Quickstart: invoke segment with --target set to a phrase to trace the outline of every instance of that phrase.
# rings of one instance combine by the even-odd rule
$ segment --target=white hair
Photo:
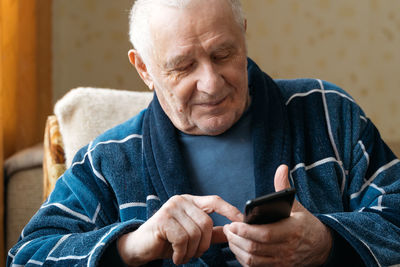
[[[129,34],[130,41],[141,57],[145,64],[148,63],[147,60],[150,55],[152,44],[149,21],[154,6],[159,5],[178,8],[184,8],[190,3],[195,0],[136,0],[132,8],[130,13]],[[240,0],[226,0],[231,6],[234,18],[242,30],[245,33],[245,27],[244,16]]]

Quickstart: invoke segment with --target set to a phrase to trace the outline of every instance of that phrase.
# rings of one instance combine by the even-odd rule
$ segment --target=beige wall
[[[304,1],[292,0],[279,1],[275,0],[251,1],[243,1],[244,8],[247,12],[248,22],[249,55],[255,59],[261,66],[275,78],[316,77],[330,81],[339,85],[349,92],[363,108],[367,115],[378,127],[386,140],[400,140],[400,12],[400,1],[390,0],[386,1],[372,0],[365,1],[351,0],[308,0]]]
[[[144,90],[145,86],[141,82],[134,69],[129,63],[127,53],[131,47],[128,38],[128,15],[132,0],[53,0],[53,76],[54,100],[58,99],[70,89],[79,86],[88,86],[107,87],[121,89]]]
[[[275,78],[317,77],[337,84],[345,89],[355,98],[379,129],[386,140],[400,140],[400,12],[400,1],[392,0],[303,0],[246,0],[242,1],[248,20],[248,39],[249,55],[267,72]],[[129,63],[126,56],[129,45],[127,34],[128,13],[132,0],[54,0],[54,95],[56,100],[70,88],[84,85],[141,90],[146,89]]]

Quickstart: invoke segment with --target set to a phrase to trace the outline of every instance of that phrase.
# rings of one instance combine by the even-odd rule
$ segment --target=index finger
[[[209,196],[202,196],[184,195],[183,197],[187,198],[187,199],[192,201],[195,205],[208,214],[215,212],[227,218],[233,222],[239,222],[243,221],[243,214],[234,206],[230,204],[224,200],[220,197],[215,195]]]

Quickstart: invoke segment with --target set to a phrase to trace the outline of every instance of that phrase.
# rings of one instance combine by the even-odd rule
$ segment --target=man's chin
[[[233,126],[232,125],[236,122],[236,121],[230,118],[225,118],[221,117],[223,118],[215,118],[209,119],[203,123],[198,124],[198,131],[200,132],[199,135],[206,135],[215,136],[223,133]]]

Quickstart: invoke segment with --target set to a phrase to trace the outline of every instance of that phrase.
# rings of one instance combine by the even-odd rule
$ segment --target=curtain
[[[42,141],[46,118],[51,112],[52,103],[51,78],[51,0],[0,0],[0,55],[1,59],[0,70],[0,177],[0,264],[1,267],[5,259],[4,242],[4,193],[3,170],[3,159],[22,149]]]

